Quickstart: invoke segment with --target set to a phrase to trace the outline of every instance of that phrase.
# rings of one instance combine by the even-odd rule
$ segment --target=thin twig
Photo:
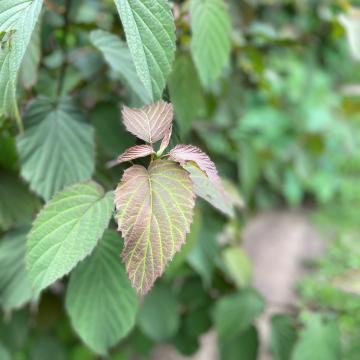
[[[49,0],[44,0],[44,2],[45,6],[59,14],[65,13],[64,12],[64,8],[53,3]]]
[[[22,119],[20,115],[19,110],[17,106],[15,106],[15,117],[16,121],[19,131],[19,132],[21,135],[24,131],[24,127]]]
[[[61,67],[59,75],[58,87],[57,92],[58,96],[60,96],[63,90],[64,82],[65,79],[68,62],[67,58],[68,54],[67,43],[67,38],[69,30],[70,21],[69,17],[70,17],[71,0],[63,0],[65,1],[64,5],[65,5],[64,19],[63,34],[63,40],[61,46],[62,51],[64,55],[64,61]]]

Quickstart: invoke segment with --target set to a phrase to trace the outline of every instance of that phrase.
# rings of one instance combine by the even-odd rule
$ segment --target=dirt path
[[[253,268],[253,286],[263,295],[267,302],[267,307],[265,312],[258,322],[258,328],[261,340],[261,348],[258,360],[272,359],[268,351],[269,325],[269,320],[272,314],[280,312],[287,312],[290,306],[297,303],[296,283],[307,274],[305,262],[315,259],[324,252],[324,243],[319,234],[309,220],[305,213],[297,211],[280,211],[260,214],[249,223],[244,232],[244,247],[252,260]]]

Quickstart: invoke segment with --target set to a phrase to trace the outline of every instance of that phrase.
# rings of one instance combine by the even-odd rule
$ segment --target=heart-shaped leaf
[[[173,120],[173,105],[164,101],[159,101],[159,102],[137,109],[132,109],[124,106],[122,112],[124,125],[129,132],[148,143],[153,143],[163,138],[168,132]]]
[[[122,233],[125,243],[122,255],[130,280],[139,293],[144,294],[151,288],[156,278],[163,273],[166,265],[185,242],[186,235],[189,231],[193,216],[194,198],[191,181],[187,172],[174,162],[166,160],[156,160],[150,164],[148,169],[142,166],[135,165],[125,171],[122,180],[115,191],[115,203],[117,210],[116,218],[118,223],[118,228]]]

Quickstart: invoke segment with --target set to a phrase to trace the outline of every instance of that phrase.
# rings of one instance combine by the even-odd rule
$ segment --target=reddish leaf
[[[162,154],[165,150],[169,144],[171,138],[172,132],[172,124],[165,134],[164,138],[163,138],[160,146],[159,153]]]
[[[137,109],[132,109],[124,106],[122,112],[124,124],[127,130],[139,138],[149,143],[153,143],[163,138],[168,131],[172,123],[173,117],[173,105],[164,101],[159,101],[159,102]]]
[[[124,153],[119,156],[116,163],[120,163],[133,160],[137,158],[139,158],[147,156],[153,153],[154,153],[154,151],[151,145],[138,145],[127,149]]]
[[[193,215],[194,199],[191,180],[188,173],[177,164],[167,160],[156,160],[150,164],[148,169],[139,165],[135,165],[125,171],[122,179],[115,192],[115,203],[117,211],[116,219],[118,223],[118,228],[121,232],[125,243],[122,255],[130,280],[139,293],[144,294],[151,288],[156,278],[164,272],[165,267],[185,241],[186,234],[189,230]]]
[[[189,161],[195,162],[198,167],[203,171],[204,171],[211,181],[217,184],[222,187],[220,178],[219,178],[217,170],[213,162],[208,155],[198,148],[192,145],[184,145],[180,144],[170,151],[170,158],[178,162],[182,165],[184,165]]]

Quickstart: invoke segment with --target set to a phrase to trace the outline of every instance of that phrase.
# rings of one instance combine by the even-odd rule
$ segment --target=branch
[[[68,62],[67,57],[68,53],[67,44],[67,38],[69,30],[70,21],[69,17],[70,15],[71,1],[73,0],[64,0],[65,9],[64,14],[63,38],[63,40],[61,46],[62,51],[64,55],[64,61],[61,67],[59,77],[57,93],[59,97],[60,96],[62,92],[64,84]]]
[[[64,8],[53,3],[49,0],[44,0],[44,2],[45,6],[59,14],[65,13],[64,12]]]

